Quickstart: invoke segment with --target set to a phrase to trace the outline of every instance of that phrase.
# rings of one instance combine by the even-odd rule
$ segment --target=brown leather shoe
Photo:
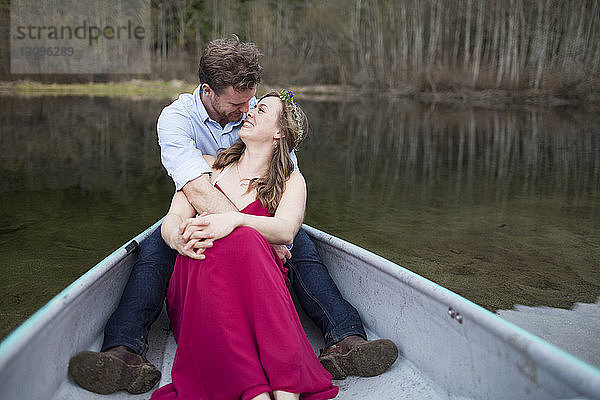
[[[130,393],[135,394],[144,393],[152,389],[160,379],[161,375],[160,371],[145,358],[134,353],[124,346],[118,346],[102,352],[83,351],[72,357],[69,363],[69,371],[77,384],[88,391],[101,394],[109,394],[121,390],[126,390]]]
[[[319,360],[324,367],[331,373],[334,379],[344,379],[350,375],[369,377],[379,375],[386,371],[395,361],[398,355],[398,350],[395,344],[389,339],[380,339],[372,341],[368,341],[359,336],[352,335],[333,345],[323,350],[322,350]]]

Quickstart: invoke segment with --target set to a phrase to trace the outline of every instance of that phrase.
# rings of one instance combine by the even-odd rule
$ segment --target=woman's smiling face
[[[239,136],[243,139],[253,139],[263,141],[270,141],[279,136],[279,117],[282,111],[282,104],[280,99],[276,97],[264,97],[257,105],[254,109],[250,109],[239,132]]]

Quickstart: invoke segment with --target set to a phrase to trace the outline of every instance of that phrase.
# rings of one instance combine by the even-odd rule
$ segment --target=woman
[[[193,217],[196,213],[181,192],[175,194],[169,212],[162,223],[162,234],[167,244],[179,252],[167,294],[168,309],[174,335],[178,345],[172,370],[172,383],[157,390],[151,399],[244,400],[328,399],[335,397],[338,390],[331,382],[332,377],[319,363],[304,333],[286,286],[285,269],[270,244],[291,244],[301,224],[305,209],[306,189],[302,175],[294,170],[288,153],[302,141],[306,123],[304,115],[293,99],[293,93],[282,90],[280,94],[273,92],[265,95],[248,115],[239,133],[240,140],[215,158],[206,156],[208,162],[213,165],[212,183],[242,211]],[[215,243],[201,255],[193,250],[201,240]]]

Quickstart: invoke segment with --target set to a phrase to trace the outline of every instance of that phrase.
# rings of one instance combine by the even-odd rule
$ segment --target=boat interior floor
[[[400,355],[398,359],[390,369],[380,376],[367,378],[357,377],[349,377],[344,380],[334,381],[335,385],[339,386],[340,390],[336,399],[359,399],[376,398],[381,400],[402,398],[404,393],[414,400],[441,400],[450,398],[410,362]],[[162,377],[157,388],[171,382],[170,372],[174,357],[176,346],[172,333],[169,328],[169,320],[164,310],[152,328],[149,338],[150,349],[147,355],[148,359],[162,371]],[[135,395],[122,391],[109,395],[101,395],[88,392],[76,385],[70,376],[63,384],[54,399],[59,400],[101,399],[108,400],[134,400],[149,399],[151,392]],[[318,329],[304,313],[300,312],[301,321],[316,354],[324,347],[322,335]],[[96,351],[101,347],[102,335],[99,335],[90,349]],[[375,339],[379,337],[372,332],[367,332],[369,339]]]

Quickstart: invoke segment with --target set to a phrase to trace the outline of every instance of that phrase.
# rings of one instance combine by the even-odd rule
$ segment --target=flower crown
[[[289,91],[285,89],[282,89],[279,94],[280,99],[284,102],[287,103],[292,107],[293,115],[297,125],[295,142],[294,149],[297,150],[299,144],[302,140],[304,135],[303,123],[303,119],[300,111],[298,103],[294,100],[294,96],[293,91]]]

